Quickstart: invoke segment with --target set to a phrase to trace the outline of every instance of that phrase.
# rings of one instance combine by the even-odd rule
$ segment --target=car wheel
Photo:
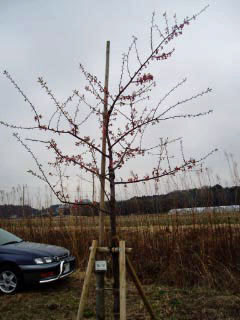
[[[12,267],[6,267],[0,268],[0,291],[5,294],[12,294],[16,292],[19,287],[20,283],[20,277],[18,272]]]

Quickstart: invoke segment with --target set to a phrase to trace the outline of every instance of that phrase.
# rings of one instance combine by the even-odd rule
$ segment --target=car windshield
[[[0,228],[0,245],[6,245],[6,244],[22,242],[23,240],[20,238],[16,236],[11,233]]]

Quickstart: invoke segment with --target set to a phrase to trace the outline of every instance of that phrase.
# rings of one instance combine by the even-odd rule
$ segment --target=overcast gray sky
[[[146,0],[125,0],[119,1],[101,0],[76,1],[52,0],[46,1],[14,0],[8,1],[0,0],[0,34],[1,44],[0,59],[1,71],[8,70],[34,104],[37,106],[38,110],[51,108],[49,101],[37,82],[38,76],[44,76],[61,102],[75,89],[79,89],[85,86],[79,70],[79,62],[83,64],[87,70],[103,81],[105,64],[105,45],[107,40],[111,40],[110,77],[110,88],[114,89],[118,83],[122,53],[127,51],[133,34],[139,38],[139,51],[143,56],[149,49],[149,35],[152,12],[156,11],[156,17],[162,20],[162,15],[166,10],[170,21],[175,12],[179,21],[186,16],[190,16],[209,4],[210,6],[190,27],[186,29],[183,36],[174,42],[175,51],[174,56],[165,63],[159,65],[156,72],[159,91],[158,99],[168,90],[185,77],[189,80],[171,101],[177,101],[202,91],[209,87],[213,89],[212,93],[192,104],[183,107],[182,111],[191,112],[214,110],[210,116],[192,120],[173,121],[156,130],[149,136],[150,141],[154,135],[184,138],[185,153],[190,157],[198,158],[216,148],[220,150],[205,161],[205,165],[221,178],[222,182],[227,181],[230,185],[232,181],[224,151],[233,155],[237,164],[240,158],[239,139],[240,134],[239,117],[239,100],[240,48],[239,39],[240,21],[239,16],[240,4],[238,0],[199,1],[187,0],[172,0],[164,1]],[[10,191],[13,186],[26,184],[34,191],[43,184],[26,173],[28,169],[35,168],[35,164],[30,156],[12,135],[12,130],[0,126],[0,151],[1,155],[0,170],[0,190]],[[24,124],[30,123],[33,115],[22,98],[5,77],[1,74],[0,79],[1,96],[0,111],[0,120],[16,124],[20,122]],[[81,182],[83,197],[91,194],[91,186]],[[149,163],[139,163],[139,172],[146,173]],[[40,161],[49,160],[42,155],[40,150],[36,149]],[[23,139],[31,135],[26,132],[21,132]],[[76,185],[72,184],[70,189],[74,192]],[[126,169],[129,173],[131,168]]]

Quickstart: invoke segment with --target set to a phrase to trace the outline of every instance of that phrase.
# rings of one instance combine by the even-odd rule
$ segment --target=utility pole
[[[99,246],[103,246],[104,242],[104,208],[105,186],[105,175],[106,159],[103,154],[106,154],[106,126],[108,107],[108,94],[109,72],[109,68],[110,46],[110,41],[107,41],[106,46],[106,59],[105,72],[104,95],[104,100],[103,119],[102,142],[102,154],[101,165],[100,188],[100,199],[99,222]],[[105,320],[104,294],[104,278],[105,272],[96,272],[96,320]],[[101,256],[98,253],[98,260]]]
[[[93,172],[92,177],[92,203],[96,202],[95,201],[95,176]]]
[[[23,217],[25,217],[25,207],[24,209],[25,203],[25,186],[23,185],[22,201],[22,205]]]

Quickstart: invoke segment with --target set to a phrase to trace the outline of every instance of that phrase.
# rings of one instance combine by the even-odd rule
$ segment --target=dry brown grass
[[[240,228],[237,212],[229,215],[201,215],[176,216],[158,215],[118,217],[118,230],[119,236],[127,241],[127,246],[134,248],[131,257],[139,275],[144,282],[158,281],[165,284],[175,285],[179,287],[200,285],[215,288],[237,288],[240,277]],[[7,229],[27,240],[59,245],[69,248],[77,258],[78,264],[83,271],[86,266],[91,241],[98,238],[97,231],[98,217],[64,217],[62,218],[45,218],[18,220],[0,220],[0,227]],[[107,245],[109,238],[109,222],[106,218],[106,233],[105,242]]]

